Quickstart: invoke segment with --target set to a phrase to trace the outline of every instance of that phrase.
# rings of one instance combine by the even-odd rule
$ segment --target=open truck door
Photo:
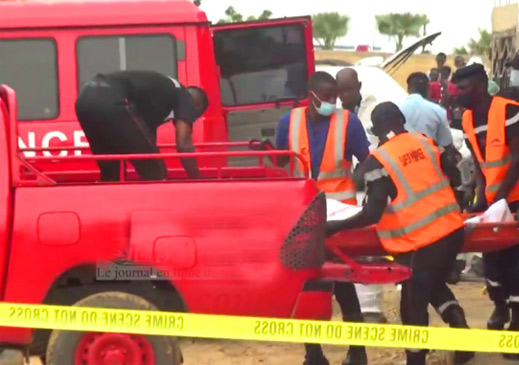
[[[307,82],[309,75],[315,71],[311,17],[298,17],[270,20],[216,25],[212,27],[216,62],[218,66],[220,91],[230,141],[238,141],[269,138],[274,143],[278,120],[285,113],[295,107],[308,104]]]

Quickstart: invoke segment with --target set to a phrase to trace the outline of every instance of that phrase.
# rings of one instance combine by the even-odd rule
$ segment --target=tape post
[[[351,323],[344,322],[265,318],[166,312],[66,306],[0,303],[0,327],[14,327],[92,332],[106,332],[183,337],[194,337],[236,340],[303,343],[314,343],[334,345],[359,345],[371,347],[382,347],[412,349],[430,349],[452,351],[456,350],[467,351],[507,353],[519,353],[519,332],[472,329],[457,329],[442,327],[420,327],[385,324]]]

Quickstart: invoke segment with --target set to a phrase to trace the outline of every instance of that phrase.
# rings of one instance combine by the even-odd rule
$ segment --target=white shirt
[[[399,107],[406,118],[406,123],[405,128],[410,132],[421,133],[434,140],[440,146],[446,147],[452,144],[453,140],[448,121],[445,109],[438,105],[425,99],[420,94],[410,94]]]

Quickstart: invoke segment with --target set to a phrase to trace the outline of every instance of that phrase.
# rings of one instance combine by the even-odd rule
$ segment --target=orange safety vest
[[[322,160],[319,171],[319,175],[316,182],[319,189],[325,192],[327,198],[338,200],[344,203],[357,205],[355,186],[351,178],[352,172],[352,162],[344,159],[345,149],[346,133],[349,120],[349,112],[344,110],[337,109],[335,113],[332,115]],[[302,155],[307,163],[307,166],[311,166],[311,162],[307,127],[306,112],[306,107],[300,107],[292,110],[290,118],[289,133],[289,149]],[[305,171],[303,164],[299,160],[296,166],[296,176],[304,176],[303,172]]]
[[[379,161],[395,185],[397,192],[395,199],[388,205],[380,221],[376,226],[377,233],[384,248],[391,253],[402,253],[414,251],[433,243],[462,227],[464,223],[453,191],[441,168],[440,161],[440,153],[432,140],[420,134],[404,133],[394,137],[372,152],[372,156]]]
[[[519,103],[511,100],[499,97],[494,97],[488,115],[488,121],[486,126],[481,126],[477,128],[486,128],[487,132],[486,141],[485,158],[483,158],[476,136],[476,128],[474,127],[473,114],[472,110],[467,110],[463,115],[462,123],[465,136],[471,144],[476,158],[480,166],[486,181],[486,189],[485,193],[488,204],[493,203],[500,187],[506,175],[511,163],[511,152],[509,147],[506,142],[506,107],[509,105],[515,105],[519,106]],[[507,202],[512,202],[519,201],[519,180],[513,187],[507,197]]]

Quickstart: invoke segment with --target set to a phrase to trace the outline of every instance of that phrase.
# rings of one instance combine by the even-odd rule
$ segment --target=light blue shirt
[[[433,139],[440,146],[445,147],[453,143],[453,140],[448,121],[446,110],[437,104],[424,99],[420,94],[410,94],[399,107],[406,118],[406,123],[405,128],[410,132],[421,133]]]

